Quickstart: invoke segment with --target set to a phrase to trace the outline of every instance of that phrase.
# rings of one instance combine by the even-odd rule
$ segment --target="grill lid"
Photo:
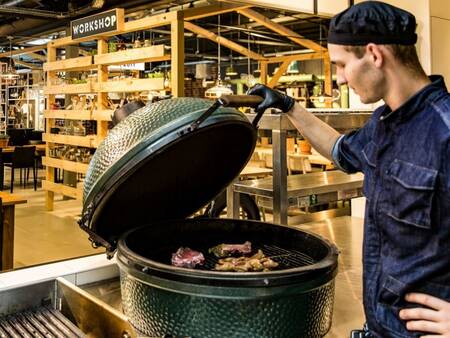
[[[89,165],[84,184],[83,205],[82,218],[79,222],[82,229],[88,232],[91,240],[95,246],[104,246],[110,255],[114,252],[119,237],[128,230],[142,224],[165,219],[181,219],[190,215],[206,204],[225,188],[241,171],[251,156],[256,143],[256,130],[242,113],[233,108],[219,108],[194,130],[186,131],[213,103],[209,100],[194,98],[176,98],[146,105],[132,114],[112,129],[97,149]]]

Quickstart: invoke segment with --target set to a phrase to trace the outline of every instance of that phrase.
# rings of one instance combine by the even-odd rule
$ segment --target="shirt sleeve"
[[[339,137],[333,146],[331,154],[335,165],[337,168],[347,173],[355,173],[359,171],[363,171],[363,163],[364,165],[362,151],[367,144],[373,137],[375,122],[373,116],[366,124],[365,126],[357,130],[352,131]]]

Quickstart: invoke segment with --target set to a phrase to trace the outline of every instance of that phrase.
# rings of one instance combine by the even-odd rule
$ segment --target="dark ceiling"
[[[12,0],[0,2],[0,46],[5,51],[9,50],[7,36],[13,36],[13,46],[29,46],[28,41],[39,38],[62,36],[70,21],[74,19],[117,7],[125,8],[129,20],[136,19],[178,6],[186,8],[197,5],[198,1],[169,1],[165,0],[151,1],[134,0],[130,1],[116,0],[82,0],[78,1],[56,0]],[[261,54],[286,53],[304,49],[289,39],[251,21],[247,18],[234,12],[220,15],[220,34],[225,37],[253,51]],[[306,38],[325,45],[329,20],[314,15],[275,10],[264,8],[253,8],[268,17],[280,23]],[[217,43],[206,39],[198,38],[193,34],[186,31],[185,42],[185,51],[189,60],[197,56],[217,56]],[[170,27],[160,27],[156,29],[115,37],[127,43],[132,43],[135,38],[152,38],[154,43],[161,43],[170,44]],[[199,19],[193,22],[197,25],[217,33],[219,16],[212,16]],[[222,46],[221,51],[221,57],[227,57],[231,54],[239,62],[238,54]],[[95,48],[94,44],[85,43],[83,47],[87,49]],[[38,62],[38,60],[32,60],[25,56],[24,62]],[[243,63],[245,58],[241,57]]]

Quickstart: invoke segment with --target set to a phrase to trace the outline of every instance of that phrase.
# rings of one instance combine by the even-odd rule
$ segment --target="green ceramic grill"
[[[337,269],[337,248],[325,240],[307,232],[269,223],[228,219],[193,219],[187,218],[211,200],[236,178],[251,156],[256,143],[256,127],[238,110],[220,105],[243,106],[260,102],[261,98],[244,98],[223,98],[212,105],[212,101],[195,98],[178,98],[152,103],[136,111],[113,128],[94,154],[85,178],[83,210],[80,226],[87,231],[94,246],[104,246],[111,257],[116,250],[120,269],[123,309],[133,326],[144,336],[209,337],[323,337],[331,326],[334,289],[334,279]],[[254,250],[260,249],[280,265],[273,271],[240,273],[214,271],[216,259],[207,253],[209,248],[220,243],[241,243],[250,240]],[[206,258],[205,264],[197,269],[178,268],[170,265],[171,255],[181,246],[188,246],[202,251]]]

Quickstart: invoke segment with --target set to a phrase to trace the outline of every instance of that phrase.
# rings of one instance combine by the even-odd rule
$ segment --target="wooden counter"
[[[0,270],[8,270],[13,268],[14,237],[15,215],[15,204],[23,204],[27,202],[27,200],[17,195],[4,192],[0,191],[0,196],[2,207],[2,221],[0,224]]]

